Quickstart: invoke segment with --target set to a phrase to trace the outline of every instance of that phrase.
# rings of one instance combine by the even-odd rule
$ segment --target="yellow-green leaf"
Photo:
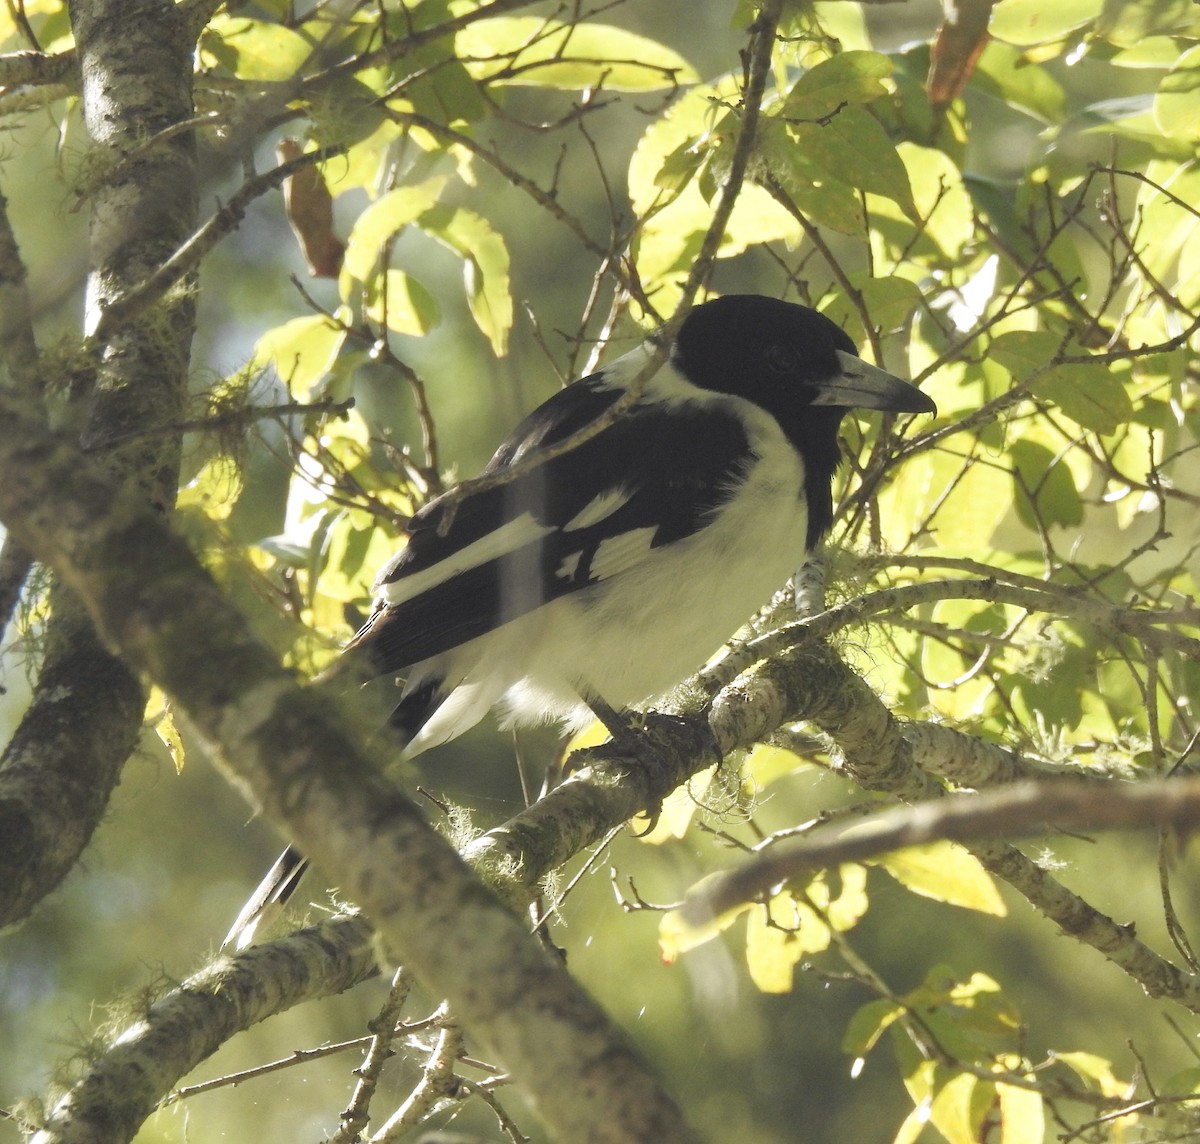
[[[469,307],[478,327],[488,337],[497,356],[505,356],[513,318],[508,251],[503,239],[483,216],[461,207],[438,205],[422,214],[419,221],[421,228],[459,254],[463,259],[465,283]]]
[[[899,882],[917,894],[964,908],[998,916],[1006,916],[1006,906],[991,876],[974,856],[957,844],[941,841],[922,846],[906,848],[880,859],[880,866]]]
[[[444,178],[434,178],[423,183],[394,189],[381,197],[365,209],[355,222],[348,241],[343,266],[343,298],[347,295],[346,276],[364,283],[374,271],[384,244],[403,227],[414,222],[437,202],[446,181]]]
[[[659,925],[659,938],[660,954],[665,964],[673,964],[681,954],[710,940],[731,926],[741,914],[756,908],[747,903],[699,924],[687,920],[680,909],[670,910],[663,915]],[[689,894],[703,894],[707,883],[717,875],[711,875],[695,884]]]
[[[1018,515],[1023,522],[1033,528],[1055,525],[1078,526],[1083,520],[1082,502],[1069,467],[1047,447],[1026,437],[1009,446],[1016,488],[1014,503]]]
[[[1083,427],[1105,435],[1113,433],[1133,417],[1133,406],[1120,372],[1106,364],[1098,363],[1063,363],[1034,378],[1031,388],[1034,393],[1052,401],[1069,417]]]
[[[620,91],[651,91],[697,82],[696,70],[676,51],[654,40],[617,27],[590,22],[573,25],[531,16],[509,16],[478,20],[460,30],[456,37],[456,54],[475,78],[501,84],[546,86],[569,90],[601,87]]]
[[[399,270],[388,270],[384,280],[384,294],[374,300],[367,308],[368,316],[377,322],[386,322],[388,328],[398,333],[421,336],[440,323],[441,316],[437,301],[420,281]]]
[[[934,1096],[930,1110],[930,1119],[949,1144],[979,1144],[979,1130],[982,1126],[983,1117],[982,1113],[994,1090],[990,1083],[981,1081],[971,1074],[964,1073],[951,1078]]]
[[[152,725],[156,734],[167,749],[177,774],[182,772],[185,762],[185,751],[183,741],[173,717],[173,707],[170,701],[158,687],[153,687],[149,693],[144,719]]]
[[[1194,143],[1200,141],[1200,46],[1195,46],[1180,56],[1172,70],[1163,78],[1154,101],[1154,120],[1166,135]]]
[[[1024,382],[1033,374],[1045,370],[1049,362],[1062,348],[1063,339],[1057,335],[1046,331],[1013,330],[1002,334],[992,341],[988,351],[988,356],[1008,371],[1017,382]]]
[[[1003,1083],[997,1083],[994,1088],[1000,1104],[1001,1127],[1000,1144],[1024,1144],[1041,1141],[1044,1137],[1045,1117],[1042,1099],[1038,1092]]]
[[[989,27],[991,35],[1002,41],[1017,45],[1032,45],[1056,41],[1096,20],[1101,12],[1103,0],[1061,0],[1050,5],[1043,0],[1000,0],[992,12]]]
[[[242,80],[283,81],[293,79],[304,63],[313,54],[313,46],[300,34],[280,24],[241,17],[218,15],[208,25],[200,40],[202,53],[210,57],[210,61],[224,64]]]
[[[306,399],[313,388],[330,369],[344,342],[346,332],[324,316],[312,315],[291,320],[264,333],[255,346],[255,360],[273,365],[280,378],[286,383],[295,397]]]

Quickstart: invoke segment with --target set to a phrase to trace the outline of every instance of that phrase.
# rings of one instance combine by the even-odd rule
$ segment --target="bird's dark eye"
[[[774,344],[767,347],[766,354],[766,361],[770,370],[776,373],[791,373],[797,371],[797,359],[794,353],[787,345]]]

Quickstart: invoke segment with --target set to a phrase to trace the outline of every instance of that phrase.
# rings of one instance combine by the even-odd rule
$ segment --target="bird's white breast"
[[[499,702],[507,726],[557,719],[579,726],[591,719],[580,695],[598,695],[617,709],[645,705],[697,670],[790,576],[804,556],[807,527],[803,462],[768,413],[738,398],[720,398],[737,404],[754,453],[743,481],[709,525],[685,539],[649,551],[654,530],[640,530],[610,543],[641,546],[649,558],[632,560],[628,550],[608,554],[624,571],[594,586],[563,596],[440,658],[437,667],[461,683],[412,743],[411,754],[452,738]]]

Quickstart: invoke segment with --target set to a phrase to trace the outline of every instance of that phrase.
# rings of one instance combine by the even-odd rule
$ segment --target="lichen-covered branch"
[[[172,5],[153,0],[80,0],[72,6],[85,121],[94,154],[95,182],[91,190],[89,308],[93,315],[142,281],[193,229],[196,211],[194,157],[190,135],[141,153],[137,162],[121,166],[121,157],[168,124],[192,116],[190,92],[192,48]],[[59,584],[52,592],[45,658],[32,702],[0,762],[0,833],[15,842],[0,853],[0,925],[22,919],[70,871],[90,838],[138,736],[145,698],[137,675],[103,645],[74,596]],[[194,307],[187,291],[123,329],[117,339],[98,347],[91,379],[70,378],[73,423],[86,443],[104,443],[132,429],[179,421],[184,401]],[[107,451],[102,472],[110,479],[131,481],[150,502],[165,510],[174,502],[179,464],[179,436],[163,433]],[[23,392],[12,396],[37,413],[42,385],[25,308],[5,306],[5,350],[10,378],[23,381]],[[15,297],[21,285],[10,272],[12,237],[0,234],[0,246],[6,247],[3,288]],[[28,472],[8,480],[28,481]]]
[[[38,411],[12,394],[0,391],[0,415],[14,430],[0,439],[0,516],[23,544],[64,579],[85,606],[111,646],[161,685],[227,764],[237,784],[366,910],[386,943],[431,991],[447,998],[480,1045],[508,1068],[557,1138],[596,1144],[651,1139],[667,1144],[695,1139],[675,1104],[655,1082],[627,1041],[514,914],[484,888],[461,859],[379,769],[332,706],[301,686],[253,636],[245,619],[204,572],[186,546],[130,486],[116,490],[70,441],[50,431]]]

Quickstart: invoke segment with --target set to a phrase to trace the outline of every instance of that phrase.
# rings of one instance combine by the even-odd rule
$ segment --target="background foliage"
[[[914,380],[938,401],[936,420],[848,424],[826,583],[830,604],[866,600],[828,628],[838,650],[903,719],[952,728],[1017,754],[1020,774],[1066,773],[1127,782],[1188,771],[1198,740],[1196,332],[1200,327],[1200,12],[1185,0],[963,3],[955,24],[934,4],[819,3],[784,5],[746,176],[702,286],[799,299],[840,321],[871,358]],[[200,313],[177,523],[265,640],[304,675],[321,670],[364,615],[372,577],[418,504],[478,466],[520,413],[671,316],[684,293],[742,144],[752,3],[491,4],[291,3],[210,5],[195,57],[202,213],[215,219],[196,290]],[[1173,1140],[1197,1133],[1196,896],[1187,839],[1149,833],[1039,837],[1025,852],[1179,968],[1186,986],[1149,999],[1136,972],[1058,931],[965,850],[946,842],[820,872],[698,934],[668,910],[695,881],[805,824],[885,806],[892,797],[864,791],[824,738],[796,727],[721,776],[697,778],[644,838],[621,836],[547,889],[569,966],[636,1038],[711,1140]],[[0,1033],[4,1101],[47,1092],[56,1059],[77,1072],[151,992],[202,964],[278,841],[220,780],[156,693],[143,739],[83,865],[25,926],[4,938]],[[67,366],[78,349],[84,206],[97,180],[70,81],[6,81],[0,70],[4,192],[29,270],[41,345]],[[333,1134],[362,1053],[354,1048],[167,1105],[142,1128],[139,1141]],[[416,780],[485,829],[523,805],[511,744],[486,726],[422,761]],[[319,1045],[363,1037],[386,992],[379,982],[281,1016],[226,1045],[202,1070],[216,1078]],[[35,575],[4,643],[5,722],[15,726],[48,605]],[[68,16],[59,0],[28,0],[0,14],[0,51],[70,52]],[[379,1120],[412,1089],[424,1056],[416,1030],[375,1098]],[[432,1120],[498,1140],[507,1131],[478,1098],[431,1108]],[[518,1096],[501,1087],[498,1098],[524,1133],[540,1138]],[[550,733],[527,736],[521,752],[536,769],[554,750]],[[247,189],[241,225],[225,208]],[[285,210],[277,163],[291,163]]]

